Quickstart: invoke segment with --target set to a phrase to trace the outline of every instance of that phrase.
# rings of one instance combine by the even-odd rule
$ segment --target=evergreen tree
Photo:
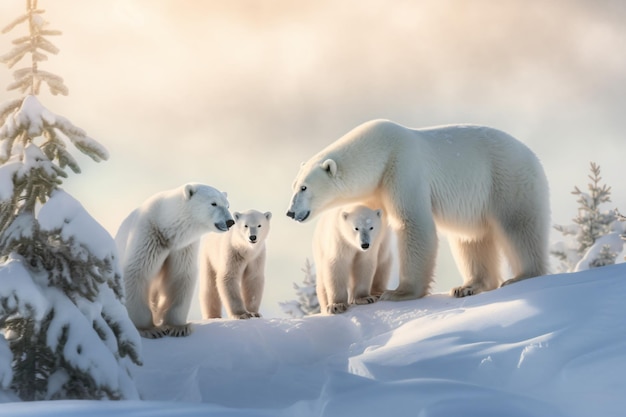
[[[311,264],[308,259],[306,259],[305,266],[302,270],[305,274],[302,287],[295,283],[293,285],[297,295],[298,299],[279,303],[280,306],[283,312],[295,318],[300,318],[307,315],[315,314],[320,312],[320,307],[316,292],[316,275],[312,265]]]
[[[616,223],[616,216],[614,210],[602,211],[601,205],[610,201],[611,187],[601,183],[600,166],[591,161],[590,167],[592,172],[589,176],[588,192],[583,192],[576,185],[571,193],[577,196],[578,214],[573,220],[574,223],[566,226],[562,225],[554,225],[555,229],[563,234],[565,241],[559,242],[552,247],[551,254],[561,261],[559,269],[564,272],[571,272],[575,270],[607,265],[614,263],[616,255],[611,245],[606,243],[607,239],[603,239],[602,242],[597,241],[602,237],[608,236],[615,233]],[[581,260],[585,261],[583,266]]]
[[[600,205],[611,201],[610,197],[611,187],[601,183],[600,166],[591,161],[591,173],[588,177],[591,181],[588,185],[589,193],[584,193],[577,186],[572,193],[578,196],[577,202],[579,203],[578,216],[573,220],[580,228],[577,236],[578,248],[578,253],[583,253],[591,247],[599,237],[607,234],[610,230],[610,226],[616,219],[614,212],[611,210],[604,212],[600,211]]]
[[[0,328],[4,335],[0,335],[0,389],[11,389],[23,400],[62,399],[107,399],[139,398],[132,377],[132,367],[140,363],[139,353],[140,339],[123,306],[123,288],[113,239],[85,210],[81,204],[60,188],[68,166],[75,174],[80,172],[78,165],[67,149],[67,141],[97,162],[108,158],[107,150],[66,119],[47,110],[36,97],[42,84],[48,85],[51,93],[67,95],[67,89],[60,77],[40,70],[37,64],[47,58],[45,53],[57,53],[57,48],[45,37],[61,33],[47,29],[36,0],[26,0],[27,12],[6,27],[3,34],[22,23],[28,23],[28,35],[15,40],[13,50],[0,58],[10,68],[27,56],[31,57],[31,65],[14,71],[15,81],[7,89],[18,89],[27,96],[0,105]]]

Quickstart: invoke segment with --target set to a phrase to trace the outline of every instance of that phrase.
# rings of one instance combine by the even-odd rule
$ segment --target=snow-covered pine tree
[[[140,338],[123,305],[123,290],[115,245],[112,238],[85,210],[80,203],[60,188],[68,166],[76,173],[80,172],[78,165],[67,149],[67,141],[97,162],[108,158],[107,150],[66,119],[47,110],[36,97],[42,84],[47,84],[52,94],[68,94],[61,77],[39,70],[38,63],[46,59],[45,52],[56,53],[58,49],[45,38],[61,32],[48,30],[36,0],[26,0],[27,12],[6,27],[3,34],[24,22],[28,23],[28,35],[15,40],[13,50],[0,58],[10,68],[26,56],[31,56],[31,66],[14,71],[15,82],[7,88],[20,90],[28,96],[0,105],[0,331],[0,389],[11,390],[24,400],[63,399],[138,399],[138,394],[132,376],[132,367],[140,363]]]
[[[292,300],[284,302],[278,302],[283,312],[294,318],[300,318],[308,315],[315,314],[320,312],[320,307],[316,292],[316,275],[313,267],[307,257],[305,262],[305,266],[302,270],[305,275],[301,286],[295,283],[293,285],[297,295],[297,300]]]
[[[563,234],[565,240],[554,244],[551,250],[551,254],[560,260],[559,271],[564,272],[571,272],[615,263],[616,252],[621,251],[621,240],[616,239],[621,229],[616,222],[616,216],[614,210],[602,211],[601,205],[610,201],[611,187],[601,183],[602,178],[600,166],[591,161],[590,167],[592,172],[589,176],[588,192],[583,192],[576,185],[572,194],[577,195],[578,211],[577,217],[573,219],[574,223],[566,226],[562,225],[554,225],[555,229]]]

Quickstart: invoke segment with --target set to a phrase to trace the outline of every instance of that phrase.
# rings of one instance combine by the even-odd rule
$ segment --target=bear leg
[[[506,256],[509,261],[514,277],[501,284],[506,285],[526,279],[544,275],[548,273],[549,231],[547,215],[543,214],[540,210],[534,210],[527,214],[518,212],[507,221],[498,230],[498,236]]]
[[[399,272],[399,284],[396,290],[386,290],[381,296],[380,300],[399,301],[417,299],[427,295],[433,279],[437,250],[437,236],[434,222],[428,207],[427,215],[421,215],[416,212],[407,214],[396,231],[398,250]]]
[[[197,254],[198,244],[195,243],[179,250],[170,252],[164,264],[164,274],[160,291],[162,297],[166,298],[165,305],[170,307],[165,311],[160,314],[163,316],[162,328],[168,329],[168,334],[172,336],[185,336],[191,333],[191,329],[187,323],[187,317],[195,287],[197,271]]]
[[[125,304],[129,317],[142,336],[150,338],[155,338],[163,336],[162,332],[156,331],[153,319],[153,314],[150,303],[155,300],[154,293],[151,292],[155,289],[154,283],[163,271],[163,265],[167,255],[166,251],[149,243],[144,245],[139,245],[136,241],[135,244],[128,249],[129,253],[127,255],[128,262],[123,268],[126,297]]]
[[[253,267],[254,272],[248,273],[244,275],[241,286],[242,295],[245,307],[245,309],[253,315],[253,317],[261,317],[259,311],[263,293],[265,279],[261,269],[257,267]]]
[[[216,270],[206,258],[201,267],[201,271],[199,287],[199,295],[202,314],[203,319],[218,318],[222,318],[222,306],[216,282],[217,276]]]
[[[217,286],[220,297],[230,318],[239,319],[245,319],[255,317],[253,314],[246,310],[241,291],[241,286],[243,271],[243,265],[238,267],[230,268],[225,268],[228,272],[223,275],[217,277]]]
[[[320,308],[320,312],[323,314],[327,312],[328,301],[323,279],[323,278],[320,272],[317,273],[316,292]]]
[[[376,260],[369,256],[358,256],[354,264],[351,276],[351,294],[353,299],[352,302],[358,305],[375,303],[379,297],[370,294],[376,267]],[[370,255],[365,253],[361,255]]]
[[[153,320],[153,314],[149,306],[150,288],[150,283],[145,279],[135,279],[131,276],[127,275],[125,277],[126,289],[126,299],[125,304],[130,319],[138,330],[151,329],[154,327]]]
[[[450,292],[451,295],[458,298],[477,294],[484,291],[488,291],[497,288],[501,282],[499,269],[500,263],[499,253],[491,232],[489,232],[481,238],[469,241],[464,239],[456,238],[451,238],[450,241],[451,248],[458,267],[464,278],[464,282],[462,286],[453,288]]]
[[[325,267],[329,270],[323,274],[326,297],[328,303],[325,311],[322,310],[322,313],[337,314],[345,312],[348,308],[348,285],[350,274],[349,266],[352,260],[350,259],[336,259]]]
[[[392,260],[391,255],[388,251],[384,256],[379,255],[378,264],[377,264],[375,273],[373,278],[372,285],[370,292],[371,295],[379,297],[386,291],[391,272],[392,266]]]

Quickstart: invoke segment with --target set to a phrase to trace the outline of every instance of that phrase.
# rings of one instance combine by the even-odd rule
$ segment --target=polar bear
[[[244,319],[255,317],[260,317],[259,310],[265,281],[266,239],[270,230],[271,211],[263,213],[255,210],[249,210],[242,213],[237,212],[233,213],[235,224],[228,233],[207,235],[204,239],[200,265],[201,274],[199,292],[202,315],[204,319],[221,317],[223,303],[229,318]]]
[[[303,222],[332,207],[360,201],[374,207],[382,207],[396,233],[399,263],[399,283],[397,289],[386,291],[380,298],[384,300],[402,300],[419,298],[427,294],[432,283],[438,242],[436,229],[449,233],[456,262],[464,278],[463,286],[452,289],[451,295],[462,297],[497,288],[500,284],[499,250],[507,257],[514,276],[505,284],[545,274],[547,269],[549,222],[549,200],[547,180],[540,162],[532,151],[510,135],[492,128],[472,125],[456,125],[419,129],[411,129],[386,120],[374,120],[360,125],[315,155],[302,165],[293,185],[293,194],[287,215],[297,221]]]
[[[175,189],[158,193],[147,200],[136,209],[122,222],[115,239],[119,254],[125,284],[126,306],[129,316],[143,337],[154,338],[165,336],[187,336],[192,331],[186,320],[197,277],[197,255],[201,236],[208,232],[226,232],[234,223],[225,194],[212,187],[196,183],[189,183]]]
[[[386,289],[392,264],[390,245],[390,234],[381,209],[374,210],[363,205],[353,205],[346,207],[340,207],[323,213],[316,226],[313,237],[313,249],[317,278],[317,295],[322,313],[335,314],[345,312],[349,303],[360,304],[374,303]]]

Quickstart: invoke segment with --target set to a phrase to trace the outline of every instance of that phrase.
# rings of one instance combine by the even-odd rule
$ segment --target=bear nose
[[[235,223],[234,220],[230,219],[226,221],[227,228],[228,228],[232,227]]]
[[[287,217],[294,218],[295,216],[295,212],[291,211],[289,211],[286,213]]]
[[[255,242],[257,240],[257,236],[255,235],[250,235],[249,239],[251,240],[249,241]]]
[[[370,245],[369,243],[362,243],[361,246],[362,249],[368,249]]]

